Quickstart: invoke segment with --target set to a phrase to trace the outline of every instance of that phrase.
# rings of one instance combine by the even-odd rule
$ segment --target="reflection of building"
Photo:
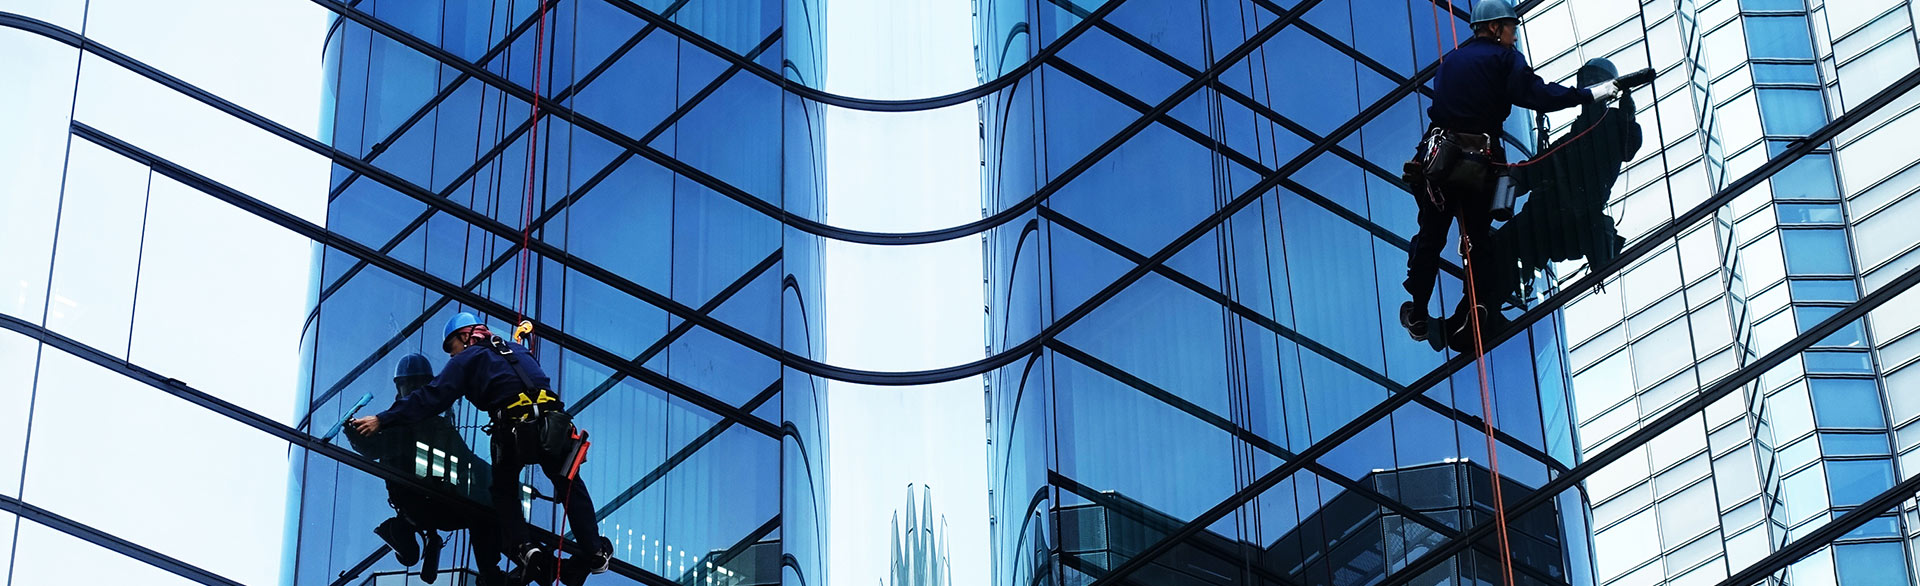
[[[934,517],[930,486],[922,486],[917,502],[913,486],[909,484],[907,505],[903,513],[896,510],[892,521],[889,577],[881,586],[951,586],[951,563],[944,515]],[[902,527],[902,516],[906,523]]]
[[[1440,541],[1441,534],[1358,494],[1349,492],[1335,496],[1323,507],[1277,539],[1265,544],[1240,542],[1209,530],[1187,540],[1127,579],[1126,583],[1146,585],[1322,584],[1365,584],[1375,582]],[[1060,528],[1059,563],[1080,573],[1097,577],[1180,527],[1181,521],[1116,493],[1081,494],[1089,503],[1060,508],[1055,514]],[[1467,462],[1450,462],[1368,474],[1360,479],[1363,485],[1455,530],[1463,513],[1478,521],[1488,518],[1492,508],[1487,469]],[[1540,585],[1569,584],[1557,516],[1546,510],[1515,526],[1512,534],[1518,583]],[[1489,583],[1500,582],[1493,555],[1485,551],[1473,556],[1461,573]],[[1506,495],[1524,495],[1524,487],[1508,481]],[[1446,572],[1439,572],[1421,583],[1444,583]]]
[[[322,135],[341,154],[331,178],[326,224],[340,244],[317,250],[311,311],[306,328],[301,414],[315,421],[332,421],[363,385],[382,383],[398,356],[421,351],[441,365],[440,324],[456,311],[474,311],[502,334],[519,314],[539,322],[532,349],[593,445],[584,475],[622,570],[701,584],[763,584],[781,580],[780,556],[790,555],[786,570],[825,584],[823,503],[824,437],[812,376],[782,368],[786,355],[813,357],[818,317],[805,313],[818,292],[817,238],[782,228],[789,215],[817,219],[820,130],[807,124],[820,105],[783,100],[781,72],[816,83],[821,72],[811,2],[637,4],[626,0],[391,2],[337,4],[324,55],[327,79]],[[330,459],[296,452],[296,518],[290,529],[290,583],[324,583],[339,575],[396,570],[369,530],[387,508],[372,479]],[[558,529],[550,499],[563,499],[536,473],[532,488],[546,498],[522,502],[533,524]],[[462,401],[453,411],[469,442],[485,455],[484,416]]]

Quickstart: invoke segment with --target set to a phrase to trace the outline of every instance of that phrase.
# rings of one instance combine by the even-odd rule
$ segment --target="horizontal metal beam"
[[[212,586],[245,586],[240,583],[79,522],[7,495],[0,494],[0,509],[109,550],[137,560],[195,582]],[[0,318],[11,318],[0,313]],[[17,544],[10,547],[17,551]]]

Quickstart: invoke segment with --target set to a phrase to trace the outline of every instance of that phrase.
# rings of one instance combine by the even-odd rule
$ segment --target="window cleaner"
[[[442,347],[451,357],[438,376],[378,415],[356,418],[351,424],[363,433],[372,433],[387,426],[411,423],[442,410],[463,397],[491,416],[487,428],[492,444],[492,498],[503,545],[507,543],[518,566],[508,580],[530,580],[549,585],[557,572],[566,584],[581,584],[588,574],[605,572],[611,563],[611,542],[599,534],[592,500],[577,468],[584,459],[586,435],[574,426],[557,393],[551,390],[549,378],[523,345],[496,337],[474,314],[463,312],[452,317],[446,324]],[[518,478],[523,468],[535,463],[563,496],[565,514],[586,553],[560,566],[556,549],[532,541],[519,506]]]

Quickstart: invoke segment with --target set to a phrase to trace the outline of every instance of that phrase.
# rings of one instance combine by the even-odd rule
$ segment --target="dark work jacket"
[[[1591,92],[1581,88],[1571,88],[1545,82],[1535,73],[1522,54],[1486,38],[1475,37],[1447,54],[1440,65],[1433,82],[1435,97],[1427,112],[1434,125],[1454,131],[1497,135],[1514,105],[1542,112],[1556,111],[1591,101]]]
[[[382,429],[369,437],[350,432],[345,435],[356,451],[382,464],[418,477],[415,459],[419,449],[416,444],[424,444],[445,454],[445,461],[429,452],[428,461],[443,465],[447,471],[437,475],[429,468],[427,476],[440,476],[455,486],[455,492],[483,504],[490,502],[488,488],[491,478],[490,465],[475,454],[445,415],[433,415],[411,424]],[[408,503],[424,500],[394,481],[388,481],[389,494],[399,502],[404,494]]]
[[[464,397],[482,411],[490,412],[506,406],[522,392],[550,388],[550,379],[522,345],[509,341],[505,343],[519,359],[520,364],[536,387],[528,390],[506,358],[485,345],[471,346],[450,358],[439,375],[426,385],[402,398],[391,407],[377,416],[382,425],[405,425],[444,411],[457,399]]]

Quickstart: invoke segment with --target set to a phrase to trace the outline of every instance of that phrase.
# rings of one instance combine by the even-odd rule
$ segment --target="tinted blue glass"
[[[1780,222],[1784,224],[1814,224],[1837,223],[1844,221],[1843,211],[1838,204],[1788,204],[1784,203],[1776,205],[1776,210]]]
[[[1883,456],[1888,454],[1887,440],[1885,434],[1856,434],[1824,433],[1820,436],[1820,444],[1825,456]]]
[[[1873,374],[1871,355],[1865,352],[1821,351],[1808,351],[1803,356],[1808,373],[1833,374]]]
[[[1812,46],[1806,19],[1800,16],[1748,16],[1745,22],[1750,56],[1756,58],[1812,58]]]
[[[1897,543],[1874,543],[1839,546],[1834,548],[1834,560],[1840,586],[1897,586],[1911,583],[1901,545]]]
[[[1891,487],[1895,481],[1891,460],[1833,461],[1826,462],[1829,490],[1834,508],[1859,505]]]
[[[1838,229],[1782,230],[1788,272],[1792,275],[1842,275],[1851,274],[1852,270],[1845,233]]]
[[[1857,528],[1843,535],[1840,539],[1845,540],[1880,538],[1896,538],[1901,536],[1900,524],[1898,517],[1879,517],[1868,521]],[[1832,517],[1837,520],[1844,513],[1835,512]]]
[[[1884,427],[1885,423],[1877,386],[1872,379],[1845,379],[1815,378],[1809,380],[1817,421],[1821,428],[1873,428]]]
[[[1759,89],[1758,95],[1763,121],[1763,128],[1768,135],[1806,135],[1819,129],[1825,122],[1825,108],[1820,92],[1816,90],[1772,89]]]
[[[1851,302],[1857,299],[1857,293],[1853,280],[1822,280],[1794,279],[1790,283],[1792,297],[1797,301],[1818,301]]]
[[[1740,0],[1739,4],[1742,9],[1751,11],[1794,10],[1805,10],[1804,0]]]
[[[1830,154],[1806,155],[1774,175],[1770,180],[1776,197],[1782,199],[1838,199],[1839,193]]]
[[[1751,65],[1755,83],[1794,83],[1815,84],[1819,83],[1817,71],[1812,64],[1778,64],[1756,63]]]
[[[1842,327],[1816,344],[1820,346],[1833,346],[1863,348],[1866,346],[1864,329],[1858,320]],[[1839,311],[1839,308],[1829,307],[1803,307],[1794,307],[1797,322],[1801,331],[1806,331]]]

